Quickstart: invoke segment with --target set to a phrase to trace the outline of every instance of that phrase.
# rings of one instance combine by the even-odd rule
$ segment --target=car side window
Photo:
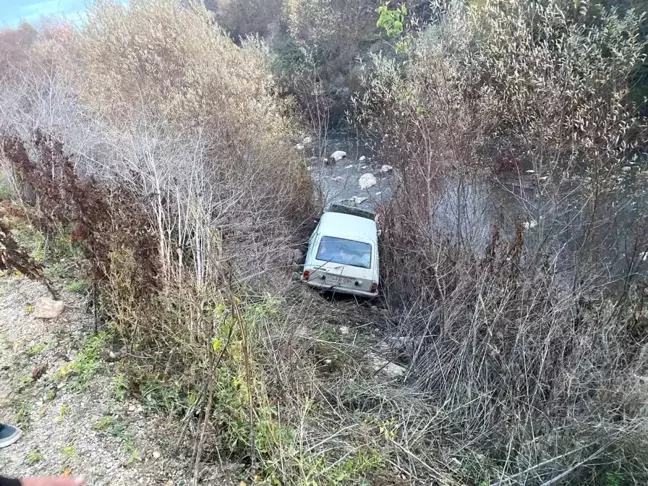
[[[307,253],[307,261],[311,259],[315,251],[315,244],[317,240],[318,232],[318,228],[316,228],[314,232],[313,232],[309,241],[309,245]]]

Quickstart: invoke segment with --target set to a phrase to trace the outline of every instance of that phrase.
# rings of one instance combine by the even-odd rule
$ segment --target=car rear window
[[[371,245],[367,243],[327,236],[323,236],[320,242],[316,258],[317,260],[342,264],[365,268],[371,268]]]

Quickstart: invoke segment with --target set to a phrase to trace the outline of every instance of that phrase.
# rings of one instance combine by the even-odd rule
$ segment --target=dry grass
[[[559,1],[540,6],[517,1],[506,7],[490,2],[470,9],[441,8],[442,21],[414,40],[407,65],[379,57],[366,81],[367,92],[356,100],[361,122],[383,134],[382,156],[399,171],[401,186],[381,214],[383,284],[393,315],[393,331],[404,339],[403,356],[409,362],[409,378],[445,422],[438,444],[446,470],[462,481],[480,484],[611,484],[646,481],[643,435],[646,428],[644,375],[646,367],[645,263],[638,258],[646,248],[645,225],[630,208],[643,203],[642,179],[622,175],[646,157],[636,133],[645,133],[645,123],[626,102],[631,72],[643,58],[638,18],[607,13],[600,16],[605,29],[561,16]],[[617,69],[610,69],[611,59],[602,54],[609,40],[623,53]],[[484,182],[508,170],[519,189]],[[562,39],[566,42],[542,42],[537,39]]]

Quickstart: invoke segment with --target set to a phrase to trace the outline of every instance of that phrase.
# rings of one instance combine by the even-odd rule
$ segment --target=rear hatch
[[[330,262],[317,262],[321,264],[309,269],[309,275],[307,280],[316,284],[330,286],[334,290],[336,289],[354,291],[371,292],[375,293],[375,289],[373,289],[373,273],[371,269],[362,268]]]

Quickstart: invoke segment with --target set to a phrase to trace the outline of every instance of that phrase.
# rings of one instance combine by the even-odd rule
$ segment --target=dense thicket
[[[383,270],[386,292],[397,316],[397,327],[410,338],[408,355],[419,382],[460,426],[450,433],[472,438],[473,454],[482,454],[504,484],[550,484],[564,478],[580,484],[618,480],[645,481],[638,431],[646,428],[640,377],[646,368],[646,239],[647,125],[632,97],[638,67],[644,64],[647,40],[642,30],[645,21],[636,11],[599,9],[586,3],[574,10],[559,1],[527,2],[519,0],[466,6],[452,3],[439,10],[440,21],[410,39],[405,63],[379,55],[356,103],[361,126],[382,137],[381,156],[400,170],[401,183],[393,199],[384,207]]]
[[[83,27],[50,24],[37,31],[26,25],[0,33],[0,128],[2,132],[4,184],[27,219],[47,233],[66,232],[83,248],[105,310],[121,339],[140,355],[133,378],[151,397],[172,389],[173,401],[195,432],[194,464],[222,450],[249,466],[252,478],[278,484],[642,484],[648,480],[646,393],[648,334],[647,122],[644,116],[648,44],[644,2],[566,1],[413,2],[406,7],[367,0],[241,0],[194,2],[132,0],[129,7],[103,1],[90,8]],[[399,182],[390,201],[380,208],[382,290],[388,310],[382,317],[310,299],[294,288],[286,295],[292,251],[313,208],[313,189],[302,158],[290,141],[300,131],[322,136],[343,119],[376,144],[378,160],[393,167]],[[365,342],[332,346],[325,325],[364,319],[382,327],[406,372],[407,385],[383,382],[367,371],[370,358]],[[10,218],[5,218],[0,236],[4,265],[10,252],[23,267],[30,257],[14,247]],[[32,277],[45,277],[35,265]]]

